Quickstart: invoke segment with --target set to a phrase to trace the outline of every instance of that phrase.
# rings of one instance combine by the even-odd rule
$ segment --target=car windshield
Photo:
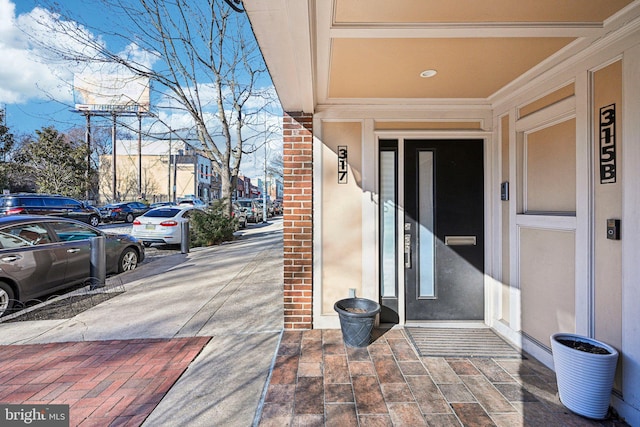
[[[157,209],[154,209],[147,212],[142,216],[149,217],[164,218],[168,218],[176,216],[181,210],[182,209],[172,208],[161,208]]]
[[[249,200],[245,201],[237,201],[237,204],[242,207],[251,207],[251,203],[253,203]]]

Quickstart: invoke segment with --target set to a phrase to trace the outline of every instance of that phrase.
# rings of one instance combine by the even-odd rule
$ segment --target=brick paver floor
[[[554,373],[530,357],[525,359],[419,357],[401,329],[375,330],[376,340],[366,348],[357,349],[345,347],[339,330],[286,331],[281,342],[264,403],[260,426],[361,426],[503,426],[507,427],[528,426],[626,426],[618,420],[592,421],[571,413],[558,400]]]
[[[173,339],[145,339],[0,346],[0,402],[8,404],[70,404],[70,426],[139,426],[209,341],[209,337]]]

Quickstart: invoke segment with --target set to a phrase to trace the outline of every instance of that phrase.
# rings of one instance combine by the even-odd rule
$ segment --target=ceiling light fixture
[[[420,73],[420,77],[424,78],[428,78],[433,77],[437,74],[437,71],[433,69],[427,69],[429,70],[425,70]]]

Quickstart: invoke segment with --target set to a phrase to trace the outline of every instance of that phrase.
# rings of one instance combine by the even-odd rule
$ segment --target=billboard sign
[[[105,75],[98,74],[82,74],[74,76],[74,89],[75,109],[79,111],[96,112],[137,113],[145,113],[149,111],[150,105],[149,78],[130,75],[113,74]]]

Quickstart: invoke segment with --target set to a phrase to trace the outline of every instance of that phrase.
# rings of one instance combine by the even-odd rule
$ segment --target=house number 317
[[[348,179],[347,158],[347,146],[338,146],[338,184],[346,184]]]

